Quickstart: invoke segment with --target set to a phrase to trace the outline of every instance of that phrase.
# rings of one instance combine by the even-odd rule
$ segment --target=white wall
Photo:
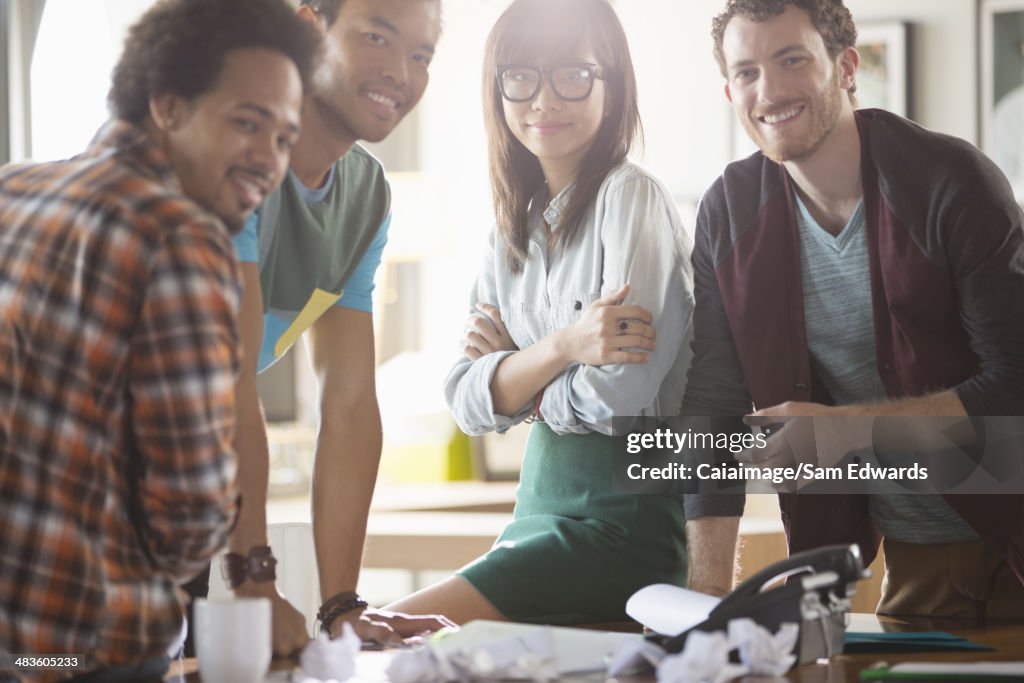
[[[724,3],[708,0],[619,0],[616,7],[628,36],[638,82],[640,105],[646,140],[645,152],[641,161],[664,180],[679,200],[694,203],[731,158],[732,113],[723,93],[723,82],[712,54],[710,31],[711,19]]]
[[[912,108],[913,118],[926,127],[963,138],[977,144],[978,131],[977,116],[978,80],[976,3],[972,0],[846,0],[856,21],[900,20],[912,23],[911,86],[913,91]]]
[[[433,221],[419,223],[417,230],[431,230],[435,237],[435,250],[422,269],[422,288],[418,295],[426,313],[422,318],[420,337],[424,348],[450,350],[453,361],[468,309],[469,293],[480,265],[487,235],[493,226],[481,102],[481,80],[484,44],[488,31],[508,3],[504,0],[443,0],[444,31],[431,67],[431,81],[418,112],[421,125],[420,151],[421,171],[428,176],[431,190],[436,196],[432,205]],[[396,213],[393,225],[401,219]]]
[[[69,157],[82,151],[100,126],[109,116],[106,99],[113,67],[121,51],[128,28],[155,0],[91,0],[47,0],[31,66],[31,108],[32,118],[30,156],[39,161]]]

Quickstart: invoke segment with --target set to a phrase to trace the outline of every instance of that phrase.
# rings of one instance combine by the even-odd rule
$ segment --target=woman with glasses
[[[478,618],[568,624],[623,621],[626,599],[637,589],[657,581],[683,585],[686,575],[682,507],[678,496],[615,493],[613,479],[625,479],[626,436],[638,416],[674,415],[680,402],[688,358],[683,342],[693,307],[688,241],[668,192],[652,175],[626,160],[639,128],[635,80],[624,31],[607,0],[515,0],[493,27],[486,46],[484,107],[497,226],[473,295],[463,354],[446,379],[446,397],[462,430],[476,435],[533,420],[513,519],[490,552],[446,580],[390,606],[409,613],[442,613],[459,623]]]

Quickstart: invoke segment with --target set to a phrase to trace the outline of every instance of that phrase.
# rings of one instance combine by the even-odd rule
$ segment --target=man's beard
[[[830,135],[836,126],[841,112],[842,98],[846,93],[840,86],[841,72],[835,68],[833,80],[820,91],[819,96],[812,101],[804,102],[806,108],[802,114],[810,117],[809,129],[805,135],[792,139],[784,139],[774,138],[770,140],[764,135],[756,118],[746,115],[739,117],[748,135],[768,158],[777,163],[803,160],[813,155]],[[778,112],[786,109],[791,105],[784,105],[775,108]],[[794,106],[802,103],[793,101]]]

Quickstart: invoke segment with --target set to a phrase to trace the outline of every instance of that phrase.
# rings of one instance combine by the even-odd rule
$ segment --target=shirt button
[[[799,383],[795,385],[796,390],[803,392],[805,392],[808,390],[808,386],[802,383]]]
[[[883,364],[883,371],[887,373],[892,371],[892,366],[890,362],[886,360]]]
[[[577,300],[574,304],[574,308],[577,312],[578,311],[582,309],[582,302]]]

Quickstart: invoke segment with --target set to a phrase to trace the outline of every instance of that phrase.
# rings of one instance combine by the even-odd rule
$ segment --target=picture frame
[[[857,49],[860,55],[860,63],[857,75],[857,90],[858,108],[876,108],[883,109],[907,118],[912,118],[909,82],[910,50],[910,24],[899,21],[883,22],[863,22],[858,24],[858,34]]]
[[[981,0],[979,21],[980,35],[979,45],[980,57],[980,114],[979,119],[981,148],[1006,174],[1019,201],[1024,200],[1024,0]]]
[[[911,25],[905,21],[895,21],[858,22],[858,37],[857,48],[862,60],[858,69],[856,95],[859,108],[878,108],[887,110],[907,118],[912,118],[910,83],[910,67]],[[740,159],[752,154],[757,148],[747,135],[741,124],[733,118],[732,129],[733,159]],[[1024,6],[1024,0],[1019,1]]]

